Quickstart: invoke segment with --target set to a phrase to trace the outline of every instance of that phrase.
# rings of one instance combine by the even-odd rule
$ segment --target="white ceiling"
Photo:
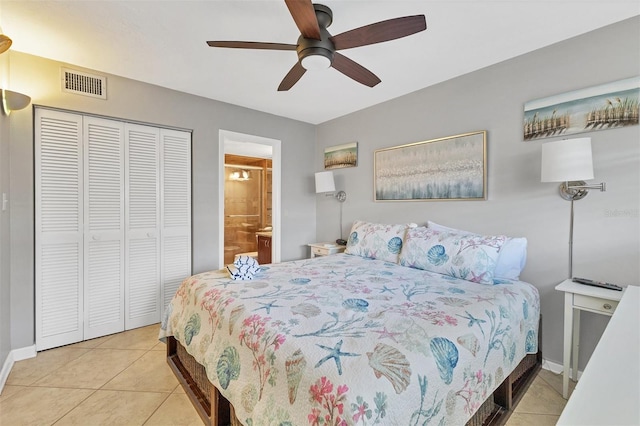
[[[56,1],[0,0],[0,22],[5,34],[13,39],[12,49],[205,97],[316,124],[350,113],[627,18],[640,14],[640,2],[636,0],[421,0],[318,0],[333,9],[334,19],[328,30],[333,35],[378,21],[408,15],[425,14],[427,31],[386,43],[340,51],[376,74],[383,82],[373,88],[364,87],[333,69],[309,72],[288,92],[277,92],[278,85],[297,59],[295,51],[277,51],[211,48],[206,45],[207,40],[263,41],[295,44],[299,33],[283,0],[183,1]]]

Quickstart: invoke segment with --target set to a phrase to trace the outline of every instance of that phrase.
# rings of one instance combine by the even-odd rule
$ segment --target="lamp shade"
[[[320,193],[333,192],[335,191],[335,185],[333,173],[332,171],[326,171],[324,172],[319,172],[315,173],[315,183],[316,193]]]
[[[542,144],[541,174],[541,182],[562,182],[588,180],[594,178],[591,143],[591,138],[578,138],[573,139],[549,142]]]
[[[28,106],[32,99],[29,96],[16,92],[4,89],[0,89],[2,101],[2,108],[6,115],[9,115],[11,111],[21,110]]]

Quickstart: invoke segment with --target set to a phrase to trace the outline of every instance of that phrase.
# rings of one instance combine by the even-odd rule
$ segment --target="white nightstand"
[[[310,259],[315,257],[331,255],[332,254],[341,253],[345,251],[346,247],[345,245],[340,245],[333,243],[312,243],[307,245],[310,247]]]
[[[577,381],[580,323],[580,310],[611,316],[615,310],[624,292],[576,283],[568,278],[554,288],[565,293],[564,320],[563,378],[563,398],[568,399],[568,392],[570,361],[571,365],[572,380]]]

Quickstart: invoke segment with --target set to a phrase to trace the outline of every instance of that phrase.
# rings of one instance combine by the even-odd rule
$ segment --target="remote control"
[[[594,281],[589,279],[574,277],[573,280],[575,282],[587,285],[599,287],[618,291],[622,291],[624,289],[623,288],[617,285],[609,283],[603,282]]]

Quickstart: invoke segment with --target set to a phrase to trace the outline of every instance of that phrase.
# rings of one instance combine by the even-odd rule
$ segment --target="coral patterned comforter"
[[[387,262],[342,254],[270,265],[251,281],[232,281],[226,271],[205,272],[185,279],[171,302],[160,334],[161,338],[172,335],[206,368],[208,378],[233,405],[238,418],[244,425],[383,425],[464,424],[526,354],[537,352],[539,305],[538,292],[531,284],[515,281],[501,281],[494,285],[483,285]]]

